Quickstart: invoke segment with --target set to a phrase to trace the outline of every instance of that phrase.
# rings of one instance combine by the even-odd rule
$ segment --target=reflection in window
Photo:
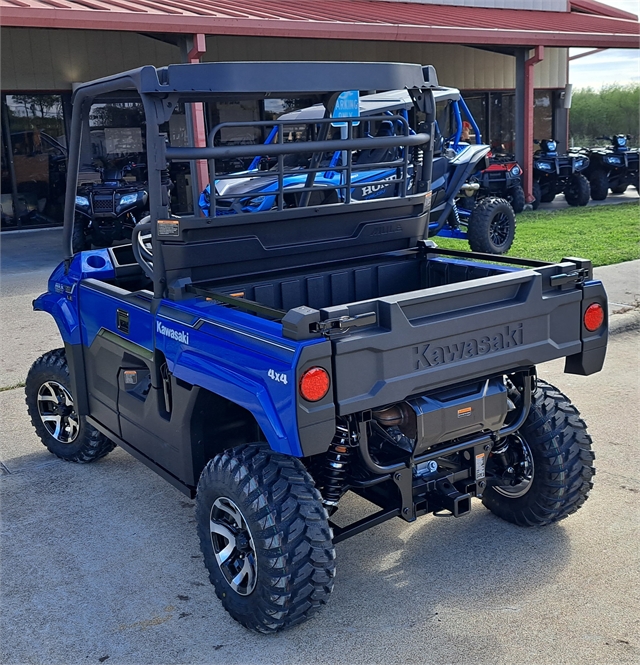
[[[15,212],[18,225],[40,226],[61,223],[62,219],[66,173],[66,140],[62,96],[51,94],[9,94],[3,98],[3,112],[7,117],[10,136],[6,136],[3,122],[3,132],[2,204],[2,228],[16,225]],[[18,200],[13,200],[11,178],[12,174],[9,159],[12,163]]]

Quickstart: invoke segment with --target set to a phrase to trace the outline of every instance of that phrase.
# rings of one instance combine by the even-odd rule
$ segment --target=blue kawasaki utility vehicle
[[[408,522],[435,511],[461,517],[470,512],[475,497],[499,517],[520,526],[539,526],[559,521],[582,507],[592,486],[594,456],[586,426],[565,395],[536,376],[536,364],[564,357],[566,372],[587,375],[601,370],[607,345],[606,295],[588,260],[566,258],[555,264],[440,249],[425,238],[428,232],[435,99],[419,65],[386,63],[243,62],[145,67],[78,86],[74,94],[64,232],[64,259],[33,306],[54,316],[65,345],[34,362],[26,381],[26,403],[34,426],[45,447],[62,459],[82,463],[101,459],[118,444],[195,501],[197,528],[208,576],[228,613],[249,629],[270,633],[301,623],[326,603],[333,586],[337,543],[397,516]],[[131,244],[73,254],[71,246],[81,135],[92,105],[114,96],[141,100],[145,110],[150,220],[135,225]],[[296,144],[181,147],[169,145],[161,128],[179,103],[304,96],[312,95],[328,109],[317,140]],[[213,183],[217,161],[255,156],[278,157],[279,198],[277,210],[219,217],[170,215],[165,176],[167,161],[207,159]],[[358,89],[406,89],[412,100],[416,134],[352,139],[352,125],[367,119],[347,115],[347,139],[325,139],[340,94]],[[370,202],[350,199],[353,154],[365,149],[401,150],[413,156],[412,182],[396,196]],[[343,150],[344,196],[331,205],[308,205],[324,153]],[[311,152],[308,178],[299,206],[287,209],[282,198],[285,157]],[[332,522],[346,492],[354,492],[378,508],[353,523]],[[109,464],[94,468],[97,474],[107,473]]]

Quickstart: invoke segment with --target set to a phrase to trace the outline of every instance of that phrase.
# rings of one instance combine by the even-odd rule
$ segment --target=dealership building
[[[435,65],[440,84],[460,88],[486,141],[514,154],[525,168],[531,163],[535,139],[554,137],[566,149],[570,95],[568,73],[569,47],[638,49],[640,36],[638,17],[591,0],[456,0],[445,3],[432,0],[324,0],[320,3],[301,0],[0,0],[2,52],[2,230],[60,224],[61,219],[72,90],[78,83],[149,64],[160,66],[180,62],[287,60],[394,61]],[[232,102],[202,111],[188,105],[174,113],[167,131],[173,144],[189,140],[201,145],[207,126],[223,121],[264,119],[269,110],[263,105]],[[92,114],[91,141],[96,155],[121,150],[123,145],[139,148],[144,119],[138,108],[129,107]],[[176,212],[191,207],[204,177],[192,163],[172,174],[177,199]]]

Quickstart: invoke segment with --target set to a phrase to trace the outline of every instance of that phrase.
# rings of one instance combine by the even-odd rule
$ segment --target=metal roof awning
[[[640,48],[640,26],[637,17],[602,5],[594,0],[570,0],[571,11],[563,12],[501,9],[364,0],[323,0],[321,4],[294,0],[272,0],[267,3],[260,0],[0,0],[2,26],[110,30],[125,31],[225,35],[450,43],[471,45],[621,48]]]

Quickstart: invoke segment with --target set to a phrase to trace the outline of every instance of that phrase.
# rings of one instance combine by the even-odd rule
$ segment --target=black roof
[[[257,97],[327,93],[355,90],[388,90],[427,87],[422,67],[418,64],[398,63],[336,62],[268,62],[231,62],[170,65],[162,68],[147,66],[82,84],[75,89],[74,96],[91,97],[126,90],[152,95],[176,94],[185,99],[190,97],[227,98],[234,96],[253,96]]]

